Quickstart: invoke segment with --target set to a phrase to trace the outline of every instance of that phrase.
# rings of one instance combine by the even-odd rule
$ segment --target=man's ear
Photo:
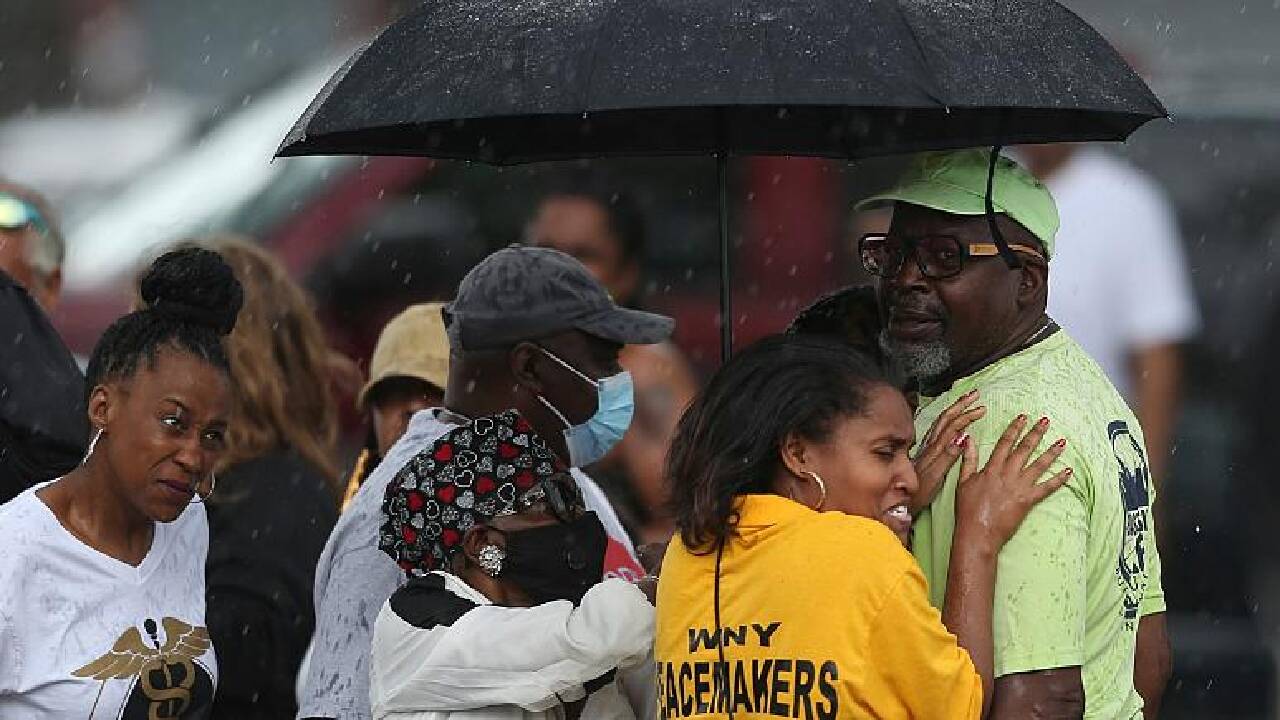
[[[1047,304],[1048,286],[1048,269],[1047,262],[1039,258],[1023,256],[1020,272],[1018,295],[1018,303],[1020,308],[1030,307],[1042,310]]]
[[[543,352],[536,344],[529,342],[520,342],[509,351],[508,360],[511,373],[516,382],[534,394],[541,395],[544,391],[544,385],[538,374],[538,365],[543,359]]]
[[[43,283],[44,309],[47,315],[52,315],[57,309],[63,283],[62,271],[60,267],[55,269],[44,278]]]

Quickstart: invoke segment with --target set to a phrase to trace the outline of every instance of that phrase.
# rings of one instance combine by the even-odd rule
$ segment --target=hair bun
[[[189,247],[165,253],[155,260],[141,280],[140,293],[149,310],[181,322],[209,327],[221,335],[228,335],[234,327],[243,302],[243,291],[231,268],[218,253],[203,248]]]

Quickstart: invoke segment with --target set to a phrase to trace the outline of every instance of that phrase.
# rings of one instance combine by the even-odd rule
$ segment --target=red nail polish
[[[1047,426],[1050,422],[1048,417],[1043,416],[1038,420],[1037,425],[1042,426]]]
[[[1067,440],[1065,438],[1061,438],[1053,444],[1055,448],[1063,448],[1067,444]]]

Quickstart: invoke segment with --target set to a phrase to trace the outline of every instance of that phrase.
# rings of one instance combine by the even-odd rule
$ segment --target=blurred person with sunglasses
[[[64,241],[47,202],[37,192],[19,185],[0,181],[0,341],[6,345],[5,362],[0,365],[0,504],[14,498],[32,484],[55,479],[74,469],[83,456],[89,433],[85,409],[83,373],[47,317],[57,307],[61,285],[61,267],[65,253]]]
[[[920,435],[955,400],[978,389],[988,412],[966,430],[985,456],[1015,416],[1049,417],[1068,444],[1055,470],[1069,464],[1075,470],[1064,492],[1055,493],[1035,508],[1000,553],[994,612],[995,688],[992,717],[1003,719],[1037,716],[1135,719],[1155,717],[1170,669],[1160,568],[1152,507],[1155,491],[1137,419],[1096,363],[1046,313],[1050,264],[1059,220],[1054,201],[1046,187],[1013,161],[980,149],[920,155],[894,188],[861,202],[858,207],[893,205],[890,232],[863,236],[859,249],[862,266],[875,278],[885,326],[880,343],[921,388],[915,428]],[[916,516],[912,549],[928,581],[932,603],[941,608],[956,527],[956,471],[952,471],[935,499]]]
[[[57,480],[37,486],[0,507],[0,681],[0,717],[60,720],[67,718],[207,718],[217,683],[217,663],[206,623],[205,564],[210,535],[205,502],[219,491],[215,469],[227,450],[233,402],[233,383],[225,338],[233,330],[244,296],[231,268],[211,251],[190,248],[161,255],[141,280],[141,308],[115,321],[98,340],[88,363],[88,417],[96,433],[81,465]]]
[[[572,718],[631,720],[635,717],[617,681],[618,670],[637,666],[649,656],[654,629],[653,584],[646,585],[648,592],[618,578],[602,580],[607,534],[596,513],[589,510],[567,466],[515,410],[473,420],[446,434],[402,469],[387,487],[379,545],[410,578],[383,606],[375,624],[371,668],[371,694],[373,718],[415,717],[422,720]]]
[[[51,206],[40,194],[26,187],[0,181],[0,268],[21,285],[26,288],[47,312],[52,313],[57,307],[61,292],[62,280],[61,268],[66,254],[65,240],[53,216]]]
[[[613,448],[629,427],[634,406],[631,377],[619,364],[619,353],[626,344],[651,344],[668,339],[674,325],[671,318],[617,306],[600,282],[577,260],[554,249],[512,246],[488,256],[462,279],[456,297],[442,312],[450,344],[450,368],[443,406],[415,413],[404,435],[394,444],[342,514],[323,552],[316,574],[317,633],[302,696],[300,718],[370,718],[369,661],[373,627],[380,607],[406,580],[404,572],[379,549],[379,529],[383,524],[382,501],[393,478],[444,434],[475,419],[515,409],[569,468],[583,495],[586,507],[597,514],[606,531],[604,575],[634,580],[645,575],[627,535],[601,489],[580,469],[597,461]],[[646,671],[623,679],[633,708],[653,707],[652,676]]]

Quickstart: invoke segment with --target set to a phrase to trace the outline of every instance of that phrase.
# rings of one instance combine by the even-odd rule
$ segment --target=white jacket
[[[555,601],[530,608],[511,608],[492,605],[487,598],[451,574],[436,572],[412,580],[385,603],[375,622],[371,659],[371,700],[374,720],[547,720],[565,717],[562,705],[589,696],[581,717],[596,720],[636,720],[630,706],[621,693],[613,673],[635,666],[651,657],[655,611],[638,587],[618,579],[605,580],[589,590],[578,607],[567,601]]]

